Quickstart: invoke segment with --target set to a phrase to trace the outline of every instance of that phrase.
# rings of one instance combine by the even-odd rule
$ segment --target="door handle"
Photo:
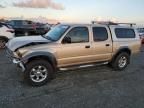
[[[84,47],[86,48],[90,48],[90,46],[88,45],[86,46]]]
[[[110,44],[106,44],[106,46],[110,46]]]

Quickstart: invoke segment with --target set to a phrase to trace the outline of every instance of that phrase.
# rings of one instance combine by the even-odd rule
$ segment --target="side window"
[[[104,41],[108,39],[108,34],[106,28],[102,27],[93,27],[93,33],[94,41],[97,41],[95,42],[100,41]]]
[[[115,31],[116,37],[119,38],[135,38],[135,33],[133,29],[123,28],[116,28]]]
[[[26,23],[31,24],[32,24],[32,21],[29,21]]]
[[[23,26],[24,25],[28,25],[28,22],[26,21],[22,21]]]
[[[89,32],[87,27],[76,27],[74,28],[68,33],[64,39],[64,40],[67,39],[68,39],[68,42],[63,42],[66,43],[79,43],[88,42],[89,40]]]
[[[15,26],[21,26],[22,25],[22,21],[15,21]]]
[[[15,26],[14,21],[9,21],[8,24],[12,26],[14,26],[14,24]]]

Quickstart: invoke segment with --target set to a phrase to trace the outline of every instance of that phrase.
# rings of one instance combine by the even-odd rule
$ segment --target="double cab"
[[[22,70],[24,74],[25,80],[30,84],[34,86],[41,86],[45,84],[54,77],[55,72],[58,70],[73,68],[78,67],[84,67],[87,65],[101,63],[108,64],[116,70],[122,71],[127,67],[130,62],[131,55],[138,53],[141,45],[140,38],[138,34],[136,29],[131,26],[127,25],[111,24],[101,24],[95,23],[97,24],[60,24],[51,29],[47,34],[41,36],[33,37],[18,37],[11,40],[7,43],[7,50],[8,54],[13,62],[19,66]]]

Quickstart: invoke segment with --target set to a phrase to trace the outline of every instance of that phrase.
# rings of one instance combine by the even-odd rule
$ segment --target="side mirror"
[[[71,38],[69,37],[64,37],[63,41],[61,42],[65,44],[67,43],[71,43]]]

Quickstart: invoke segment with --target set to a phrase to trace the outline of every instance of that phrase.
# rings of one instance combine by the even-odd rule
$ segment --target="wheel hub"
[[[119,67],[122,68],[126,66],[127,62],[127,61],[126,57],[122,57],[120,58],[118,64],[119,62]]]
[[[48,72],[45,66],[37,66],[33,68],[32,69],[30,73],[30,77],[32,81],[36,82],[40,82],[44,81],[47,77],[47,74]]]

